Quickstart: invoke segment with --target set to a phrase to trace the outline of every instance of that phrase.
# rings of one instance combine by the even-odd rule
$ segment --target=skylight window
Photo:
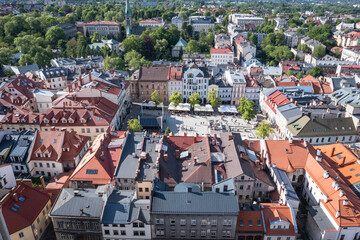
[[[350,171],[354,171],[356,169],[352,168],[351,167]]]
[[[338,131],[338,129],[339,128],[335,127],[335,131]]]
[[[359,177],[360,175],[358,172],[356,175],[355,173],[355,177]]]
[[[244,226],[243,220],[240,220],[240,226]]]
[[[249,226],[253,226],[252,221],[253,220],[249,220]]]
[[[258,220],[257,221],[258,226],[261,226],[261,222],[262,221]]]
[[[98,170],[96,169],[87,169],[86,172],[86,174],[97,174],[98,172]]]
[[[18,200],[22,202],[24,202],[26,199],[23,197],[19,197]]]

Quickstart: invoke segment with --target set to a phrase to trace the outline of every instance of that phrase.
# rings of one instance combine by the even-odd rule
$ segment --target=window
[[[104,233],[105,235],[109,235],[110,233],[110,231],[109,230],[105,230]]]
[[[194,219],[191,220],[191,225],[194,226],[196,225],[196,220]]]
[[[206,219],[202,219],[201,224],[202,226],[206,226],[207,224],[207,220]]]
[[[190,233],[191,238],[192,237],[196,237],[196,230],[191,230]]]
[[[214,230],[212,231],[211,232],[211,236],[212,238],[216,238],[216,236],[217,232]]]
[[[170,231],[170,236],[173,237],[177,236],[176,235],[176,232],[173,230]]]
[[[52,167],[55,168],[55,163],[52,163]]]
[[[170,221],[170,225],[175,225],[176,222],[174,218],[171,218]]]
[[[133,228],[138,228],[138,223],[136,222],[133,223]]]
[[[133,236],[139,236],[139,231],[133,231]]]
[[[180,232],[180,236],[183,237],[185,237],[185,230],[181,230]]]
[[[201,237],[206,237],[206,231],[201,231]]]
[[[35,161],[34,166],[35,167],[37,167],[37,163]]]
[[[143,190],[141,186],[139,189],[139,192],[143,192]]]
[[[211,226],[216,226],[217,224],[217,220],[215,219],[213,219],[211,223],[213,225]]]
[[[24,236],[23,232],[20,232],[19,234],[19,238],[23,238]]]
[[[113,230],[113,235],[119,235],[119,234],[118,230]]]
[[[140,236],[145,236],[145,231],[140,231]]]
[[[126,231],[125,230],[121,230],[120,232],[122,236],[126,235]]]
[[[157,229],[156,231],[156,235],[159,236],[164,236],[164,229]]]
[[[249,226],[253,226],[252,220],[249,220]]]
[[[145,192],[149,192],[149,188],[145,188]]]
[[[244,224],[243,220],[240,220],[240,226],[244,226]]]
[[[180,225],[183,226],[187,225],[186,224],[186,220],[185,219],[181,219],[180,221]]]
[[[37,221],[37,223],[40,223],[40,220],[38,216]]]

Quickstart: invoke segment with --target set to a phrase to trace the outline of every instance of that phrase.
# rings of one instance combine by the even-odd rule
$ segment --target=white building
[[[139,25],[140,27],[144,27],[152,29],[156,29],[160,27],[162,27],[166,24],[165,23],[162,19],[147,19],[139,21]]]
[[[211,66],[225,65],[234,63],[234,52],[228,48],[220,49],[211,48]]]
[[[64,68],[50,68],[42,71],[40,71],[40,77],[44,82],[46,87],[50,89],[54,89],[61,90],[65,89],[67,86],[68,73],[68,69]]]
[[[54,91],[42,89],[38,89],[40,90],[35,90],[33,93],[37,107],[37,108],[40,113],[44,113],[45,112],[50,108],[52,108],[53,104],[53,102],[56,98],[56,93],[55,95]]]
[[[180,17],[176,16],[172,18],[171,23],[172,24],[174,24],[180,31],[183,23],[183,19]]]
[[[198,33],[202,30],[205,30],[206,33],[209,28],[213,28],[215,26],[215,22],[214,21],[211,17],[205,16],[190,16],[189,19],[189,24],[192,25],[193,29],[194,32]]]
[[[265,22],[265,19],[260,17],[257,17],[253,15],[249,14],[232,14],[230,15],[229,16],[229,22],[231,22],[241,27],[246,24],[253,24],[256,26],[258,26]]]
[[[102,232],[104,240],[111,239],[119,240],[122,239],[140,239],[142,240],[151,239],[150,214],[149,210],[150,200],[146,199],[135,199],[135,191],[113,191],[107,201],[102,215],[101,224]]]
[[[196,64],[192,64],[188,67],[184,67],[183,82],[183,88],[182,95],[185,101],[195,92],[199,94],[201,99],[201,102],[205,103],[208,95],[208,88],[210,77],[209,73],[207,69],[207,68],[202,67],[198,67]]]
[[[347,61],[354,61],[358,64],[356,65],[360,65],[360,47],[346,47],[348,48],[343,48],[341,56],[341,59]]]
[[[339,31],[343,31],[347,29],[351,30],[355,29],[355,24],[353,23],[342,23],[344,22],[341,23],[336,26],[336,30]]]
[[[4,165],[0,165],[0,189],[10,189],[16,186],[16,181],[13,170],[11,164],[2,164]]]

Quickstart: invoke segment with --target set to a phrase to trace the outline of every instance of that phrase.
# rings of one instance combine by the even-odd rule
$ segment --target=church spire
[[[127,36],[131,35],[133,25],[132,22],[132,15],[130,6],[129,1],[130,0],[126,0],[125,13],[125,18],[126,30],[126,34]]]

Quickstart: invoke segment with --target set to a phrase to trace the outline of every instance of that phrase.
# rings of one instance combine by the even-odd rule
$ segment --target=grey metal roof
[[[272,167],[274,174],[280,185],[282,185],[284,189],[285,188],[287,192],[286,197],[287,201],[294,203],[294,202],[299,203],[300,201],[288,177],[286,172],[276,167]],[[299,204],[297,204],[292,204],[292,206],[295,206]]]
[[[24,66],[18,67],[18,70],[20,74],[22,74],[33,71],[38,71],[39,69],[38,65],[37,64],[33,64],[33,65]]]
[[[150,214],[148,208],[150,205],[150,200],[141,199],[139,200],[133,200],[135,192],[133,191],[114,191],[110,196],[106,204],[103,215],[101,220],[102,224],[128,224],[135,221],[140,221],[146,223],[146,224],[150,222]]]
[[[98,196],[98,192],[101,188],[102,190],[101,186],[97,189],[76,190],[71,188],[64,188],[59,195],[53,208],[50,215],[53,216],[69,217],[94,218],[100,218],[104,204],[103,198]],[[74,191],[78,191],[78,194],[75,195]]]
[[[200,192],[169,192],[163,191],[161,192],[154,192],[151,203],[151,214],[180,214],[197,215],[201,214],[206,215],[238,215],[239,208],[237,199],[235,195],[231,193]]]
[[[321,232],[322,232],[325,230],[336,230],[336,229],[332,224],[330,220],[321,208],[320,206],[307,206],[309,213],[314,220]]]

